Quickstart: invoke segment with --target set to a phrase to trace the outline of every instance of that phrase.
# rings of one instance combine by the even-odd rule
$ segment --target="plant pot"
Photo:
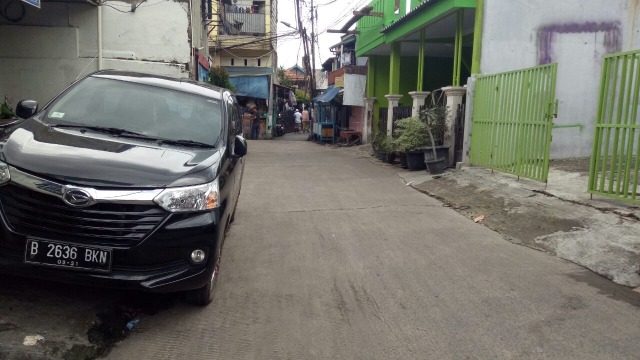
[[[438,174],[442,173],[447,166],[447,163],[446,158],[437,158],[439,159],[431,160],[425,160],[424,162],[427,168],[427,171],[432,174]]]
[[[449,147],[447,146],[437,146],[435,147],[436,153],[436,158],[443,158],[448,159],[448,153]],[[431,147],[428,147],[423,149],[424,157],[425,161],[428,160],[434,160],[433,153]]]
[[[400,167],[405,169],[408,168],[407,159],[406,154],[404,153],[398,153],[398,154],[400,161]]]
[[[395,161],[396,154],[392,152],[390,153],[382,153],[382,158],[383,162],[388,163],[393,163],[394,159]]]
[[[406,153],[406,158],[408,169],[412,171],[424,170],[426,167],[425,162],[424,151],[411,151]]]

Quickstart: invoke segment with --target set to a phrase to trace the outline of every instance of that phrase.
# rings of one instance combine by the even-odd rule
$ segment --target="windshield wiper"
[[[99,132],[103,132],[115,135],[121,137],[127,137],[140,138],[154,140],[160,140],[159,138],[135,132],[120,128],[110,127],[94,126],[90,125],[70,124],[52,124],[51,127],[68,128],[74,128],[85,129]]]
[[[196,141],[190,140],[180,140],[166,139],[162,138],[158,143],[160,145],[164,144],[175,145],[184,145],[197,147],[210,148],[214,148],[215,146],[208,144]]]
[[[192,140],[172,139],[151,136],[119,128],[74,124],[52,124],[51,127],[68,128],[76,128],[108,133],[118,137],[135,138],[158,141],[158,145],[166,144],[173,145],[181,145],[208,148],[213,148],[216,146]]]

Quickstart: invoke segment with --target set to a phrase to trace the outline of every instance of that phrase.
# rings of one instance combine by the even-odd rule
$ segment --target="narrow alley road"
[[[352,153],[305,141],[250,141],[242,193],[235,221],[227,235],[215,301],[208,308],[195,308],[182,303],[146,319],[107,356],[111,359],[387,359],[514,359],[537,358],[560,359],[637,359],[640,355],[640,296],[571,263],[531,249],[509,243],[498,234],[462,216],[438,202],[402,184],[394,170],[375,163],[372,159],[355,157]]]

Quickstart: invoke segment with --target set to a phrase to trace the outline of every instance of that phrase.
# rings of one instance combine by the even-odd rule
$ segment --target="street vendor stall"
[[[327,88],[327,90],[317,97],[312,100],[316,103],[317,113],[313,127],[313,138],[319,142],[323,142],[327,141],[333,143],[336,139],[336,117],[337,107],[340,106],[340,100],[338,96],[342,88],[335,87],[332,85]]]

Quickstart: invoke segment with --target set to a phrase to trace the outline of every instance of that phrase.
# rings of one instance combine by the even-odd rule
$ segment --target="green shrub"
[[[392,137],[385,135],[383,135],[379,150],[384,153],[391,153],[396,151],[395,141]]]
[[[397,151],[404,152],[419,150],[429,145],[428,135],[428,131],[425,123],[416,117],[401,119],[396,122],[396,126],[394,144]]]
[[[209,83],[218,86],[223,87],[235,92],[234,86],[230,83],[228,72],[223,67],[217,66],[219,67],[211,67],[209,71]]]

